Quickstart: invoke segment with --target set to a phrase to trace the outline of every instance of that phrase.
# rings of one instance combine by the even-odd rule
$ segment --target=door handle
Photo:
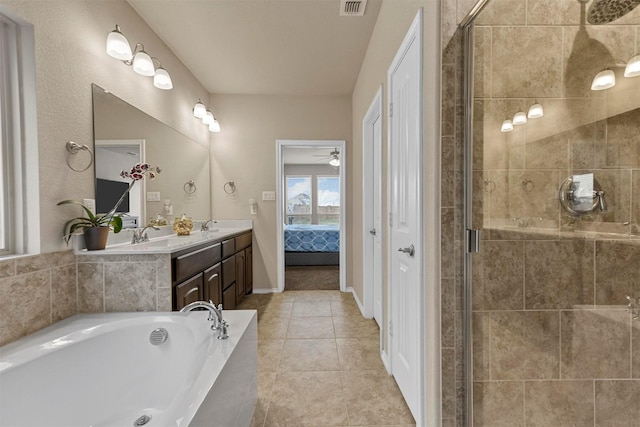
[[[374,236],[378,233],[377,232],[375,228],[374,228],[370,230],[369,229],[369,233]]]
[[[403,248],[399,248],[398,251],[401,252],[405,253],[412,257],[414,256],[415,252],[415,248],[413,244],[412,243],[409,247]]]

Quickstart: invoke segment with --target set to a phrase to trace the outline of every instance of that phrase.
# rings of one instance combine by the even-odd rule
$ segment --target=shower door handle
[[[415,252],[415,248],[413,244],[412,243],[409,247],[403,248],[399,248],[398,251],[401,252],[405,253],[412,257],[414,256]]]

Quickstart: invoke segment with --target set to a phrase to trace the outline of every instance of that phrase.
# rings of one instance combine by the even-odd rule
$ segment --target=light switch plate
[[[96,213],[96,208],[95,199],[90,199],[86,198],[88,199],[82,199],[82,204],[94,214]]]
[[[275,200],[275,191],[263,191],[262,194],[262,200],[265,201],[271,201]]]
[[[146,195],[146,201],[160,201],[160,192],[147,192]]]

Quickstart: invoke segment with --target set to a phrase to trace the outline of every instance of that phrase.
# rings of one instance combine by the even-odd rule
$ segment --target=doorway
[[[287,274],[292,281],[296,281],[297,289],[318,289],[318,278],[324,277],[329,286],[333,285],[331,281],[337,276],[337,290],[346,291],[346,260],[345,205],[346,201],[345,188],[345,141],[329,140],[277,140],[277,185],[276,189],[278,250],[278,292],[285,291]]]

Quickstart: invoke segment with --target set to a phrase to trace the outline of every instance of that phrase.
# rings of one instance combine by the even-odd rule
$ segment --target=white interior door
[[[363,121],[363,271],[364,293],[364,315],[369,318],[373,316],[383,332],[383,314],[382,267],[383,259],[382,244],[383,238],[382,213],[382,90],[380,87]]]
[[[422,267],[422,172],[422,82],[421,13],[418,13],[389,70],[388,76],[389,104],[389,169],[390,285],[390,334],[391,370],[418,425],[423,425],[423,362]]]

